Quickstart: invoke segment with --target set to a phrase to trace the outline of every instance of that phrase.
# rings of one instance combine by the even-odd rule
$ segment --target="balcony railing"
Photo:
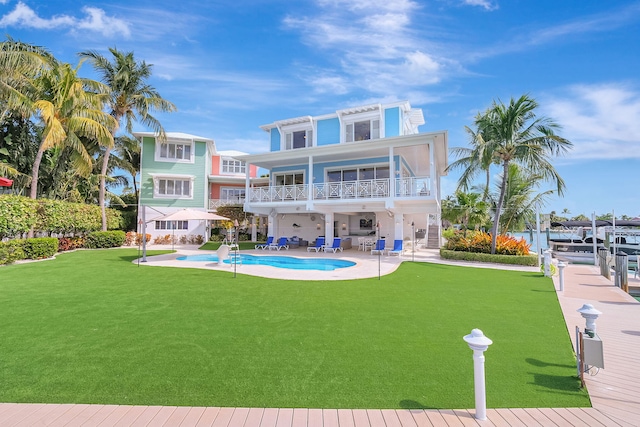
[[[234,205],[243,205],[245,201],[245,197],[233,197],[235,198],[219,199],[209,199],[209,209],[214,210],[221,206]]]
[[[318,184],[312,184],[312,194],[313,200],[355,200],[395,197],[400,198],[431,198],[430,177],[409,177],[407,178],[364,180],[333,182]],[[261,187],[250,188],[249,201],[253,203],[299,201],[308,201],[309,188],[307,184]]]

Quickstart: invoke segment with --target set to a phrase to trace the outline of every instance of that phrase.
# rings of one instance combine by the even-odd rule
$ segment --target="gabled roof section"
[[[210,153],[215,154],[217,151],[215,143],[213,139],[180,132],[165,132],[167,140],[178,141],[191,141],[199,141],[207,143],[207,146]],[[157,138],[159,133],[153,132],[133,132],[134,137],[138,138],[141,137],[152,137]]]
[[[259,127],[268,133],[272,128],[279,128],[285,126],[300,124],[307,123],[311,124],[314,118],[310,116],[302,116],[300,117],[294,118],[277,121],[273,123],[268,125],[263,125]]]

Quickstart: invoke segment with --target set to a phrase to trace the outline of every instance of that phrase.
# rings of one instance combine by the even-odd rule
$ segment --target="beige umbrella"
[[[229,220],[229,218],[221,216],[217,214],[204,211],[201,211],[188,208],[185,208],[159,218],[155,218],[153,221],[161,220],[166,221],[198,220]]]

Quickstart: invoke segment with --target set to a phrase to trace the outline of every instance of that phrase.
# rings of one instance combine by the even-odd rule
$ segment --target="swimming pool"
[[[238,254],[238,265],[264,265],[279,268],[301,270],[309,270],[332,271],[341,268],[348,268],[357,264],[354,262],[345,260],[326,258],[321,259],[307,258],[299,258],[287,256],[257,256],[246,254]],[[179,256],[176,260],[185,261],[218,262],[218,256],[210,254],[204,254],[200,255]],[[223,261],[226,264],[232,264],[233,254],[230,258]]]

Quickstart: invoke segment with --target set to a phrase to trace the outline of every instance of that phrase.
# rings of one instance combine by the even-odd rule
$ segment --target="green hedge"
[[[453,251],[442,248],[440,250],[440,256],[445,259],[468,261],[487,262],[494,263],[529,266],[537,266],[537,255],[525,255],[521,256],[511,255],[497,255],[473,252]]]
[[[16,261],[20,260],[25,259],[25,255],[23,247],[25,241],[21,239],[16,239],[5,242],[0,242],[0,265],[10,264]]]
[[[87,235],[85,239],[85,247],[91,249],[106,248],[119,247],[123,245],[125,241],[126,235],[125,231],[117,230],[118,231],[94,232]]]
[[[48,238],[33,238],[24,240],[23,247],[25,258],[30,259],[41,259],[53,257],[58,251],[58,238]]]

